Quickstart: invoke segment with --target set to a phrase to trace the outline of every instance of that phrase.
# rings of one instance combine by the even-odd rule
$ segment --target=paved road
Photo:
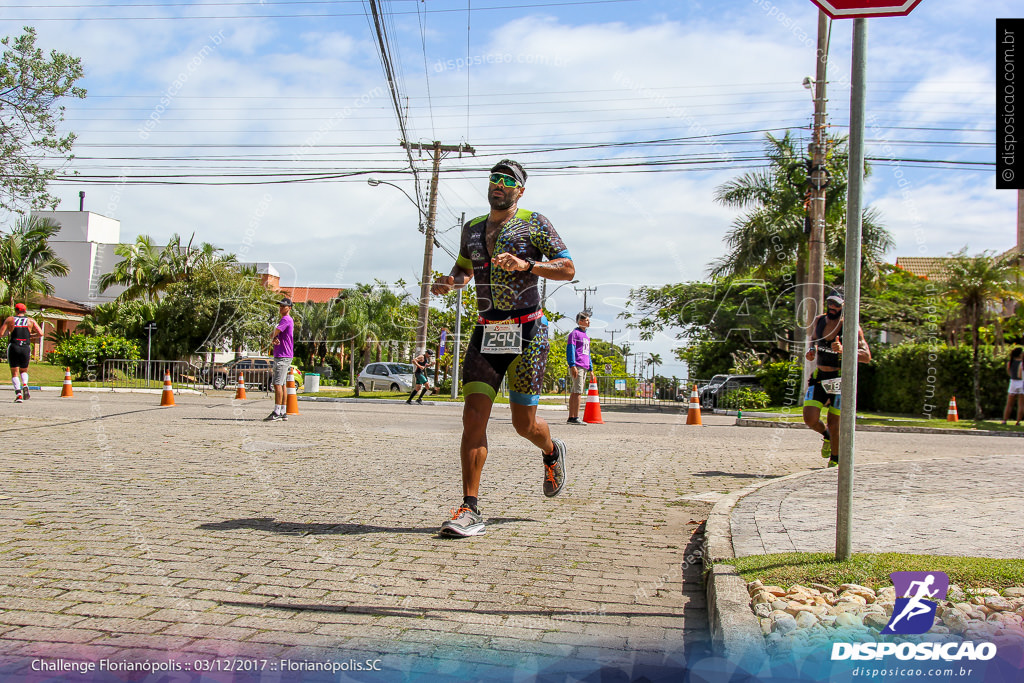
[[[540,455],[513,433],[507,408],[496,408],[480,506],[489,523],[487,536],[460,540],[438,538],[435,532],[449,509],[461,500],[456,446],[462,423],[458,407],[300,403],[302,415],[283,423],[263,423],[270,401],[232,402],[225,397],[178,396],[175,408],[159,408],[153,395],[95,394],[59,400],[54,392],[36,392],[31,402],[1,406],[0,519],[4,528],[0,561],[0,675],[40,656],[128,659],[245,656],[318,660],[346,656],[379,658],[387,671],[467,674],[489,664],[530,673],[561,667],[578,672],[601,665],[624,669],[703,648],[707,618],[691,521],[703,519],[717,493],[740,489],[756,479],[821,467],[815,435],[802,431],[739,428],[728,418],[705,417],[705,427],[687,427],[682,415],[605,412],[605,426],[566,427],[563,412],[546,412],[569,445],[567,490],[554,500],[542,496]],[[1005,452],[1019,440],[865,433],[857,438],[863,462]]]

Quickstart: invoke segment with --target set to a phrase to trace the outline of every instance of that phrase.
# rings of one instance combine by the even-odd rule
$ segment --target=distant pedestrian
[[[288,420],[286,408],[287,394],[286,384],[294,353],[294,322],[290,315],[292,307],[292,302],[290,298],[284,298],[279,303],[279,322],[273,332],[271,341],[273,360],[273,380],[275,399],[275,406],[273,412],[263,421],[284,421]]]
[[[570,374],[569,416],[566,424],[586,426],[579,416],[580,398],[586,389],[588,374],[591,382],[596,382],[596,376],[593,371],[590,353],[590,339],[587,333],[590,323],[589,315],[585,312],[577,313],[576,320],[577,327],[569,334],[566,344],[566,353]]]
[[[1012,413],[1012,409],[1015,399],[1017,404],[1017,412],[1016,425],[1020,425],[1024,415],[1024,347],[1016,347],[1011,352],[1006,368],[1009,379],[1008,395],[1003,417],[1002,424],[1006,424]]]
[[[7,351],[9,364],[11,372],[11,380],[15,390],[15,402],[20,403],[30,398],[28,369],[31,355],[31,342],[33,338],[41,339],[43,334],[42,329],[34,320],[26,315],[26,306],[23,302],[14,305],[15,315],[7,317],[0,328],[0,336],[10,334],[10,338]]]
[[[422,399],[430,387],[427,373],[427,369],[432,361],[432,351],[428,349],[413,359],[414,371],[414,386],[406,402],[407,404],[411,404],[417,392],[422,388],[420,395],[416,400],[417,404],[422,405]]]

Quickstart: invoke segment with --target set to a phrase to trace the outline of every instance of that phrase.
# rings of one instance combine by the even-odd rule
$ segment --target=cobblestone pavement
[[[1021,496],[1021,483],[1024,479],[1024,450],[1017,439],[1004,439],[1005,455],[946,458],[856,466],[854,478],[852,552],[878,553],[887,552],[1003,558],[1024,558],[1024,538],[1020,533],[1020,520],[1024,518],[1024,500]],[[740,499],[731,514],[734,552],[739,556],[795,552],[832,552],[835,548],[837,468],[767,485]]]
[[[732,418],[705,416],[703,427],[685,425],[685,414],[605,412],[605,425],[567,427],[564,411],[543,411],[568,446],[566,490],[554,500],[543,497],[540,455],[513,432],[507,408],[495,407],[481,500],[488,535],[460,540],[439,538],[435,531],[461,497],[457,449],[462,411],[453,405],[299,403],[302,414],[284,423],[262,423],[272,404],[266,399],[233,403],[229,396],[178,396],[175,408],[158,408],[159,395],[87,393],[60,400],[54,392],[36,392],[30,402],[0,406],[3,541],[0,551],[0,674],[14,672],[32,657],[132,660],[245,656],[295,659],[380,658],[385,671],[448,673],[492,665],[533,673],[579,661],[626,668],[644,658],[655,662],[704,647],[707,623],[693,523],[704,518],[717,494],[742,488],[754,480],[821,467],[817,436],[805,431],[735,428]],[[1019,440],[866,433],[858,437],[859,457],[864,462],[1004,453]]]

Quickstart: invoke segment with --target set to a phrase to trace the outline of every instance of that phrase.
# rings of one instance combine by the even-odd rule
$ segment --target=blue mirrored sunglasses
[[[520,183],[515,178],[511,176],[499,173],[492,173],[489,178],[489,182],[493,184],[500,185],[511,188],[519,187]]]

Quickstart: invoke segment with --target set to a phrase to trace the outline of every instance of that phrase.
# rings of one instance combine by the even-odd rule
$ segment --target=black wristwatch
[[[528,273],[532,272],[533,269],[536,263],[534,259],[528,257],[524,257],[528,264],[528,268],[524,272]]]

